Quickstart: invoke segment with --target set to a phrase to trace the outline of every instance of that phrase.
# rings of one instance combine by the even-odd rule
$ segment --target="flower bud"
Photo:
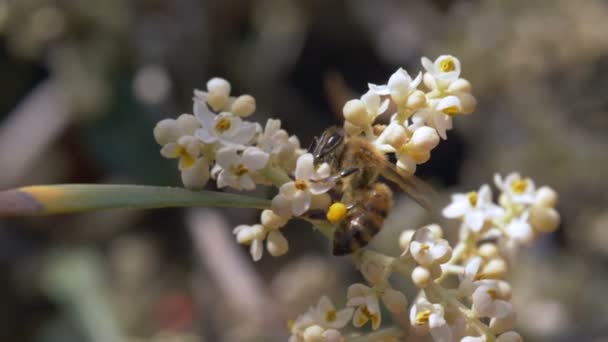
[[[522,338],[517,332],[513,331],[509,331],[502,334],[496,338],[496,342],[523,342]]]
[[[516,315],[514,310],[509,315],[503,318],[492,318],[489,325],[490,329],[493,333],[497,335],[511,329],[515,326],[516,320]]]
[[[484,278],[495,279],[501,279],[505,277],[507,272],[507,265],[505,261],[501,258],[495,258],[490,260],[484,265],[482,269],[481,274],[483,274]]]
[[[399,241],[399,245],[403,251],[404,255],[408,251],[410,242],[416,230],[410,229],[406,230],[405,230],[400,234]]]
[[[556,192],[551,188],[547,186],[542,186],[544,187],[539,188],[536,193],[535,204],[539,206],[546,207],[553,207],[557,204],[558,196]]]
[[[498,256],[499,255],[499,251],[495,243],[485,242],[487,243],[484,243],[478,247],[478,254],[484,258],[485,259],[491,259]]]
[[[502,280],[497,281],[498,297],[503,299],[506,300],[510,300],[512,296],[512,288],[510,284],[506,281]]]
[[[250,95],[241,95],[235,99],[231,106],[231,112],[235,115],[241,117],[247,117],[251,115],[255,112],[256,108],[256,102],[254,97]]]
[[[346,121],[356,126],[360,127],[364,127],[370,124],[369,116],[365,105],[360,99],[354,99],[349,101],[344,105],[343,110],[344,117]]]
[[[284,225],[285,225],[287,221],[286,219],[279,216],[271,210],[267,209],[262,211],[261,216],[261,221],[262,225],[270,229],[271,229],[275,230],[280,228]]]
[[[560,223],[560,216],[558,212],[553,208],[544,207],[533,205],[530,211],[529,221],[532,226],[537,232],[544,233],[550,233],[556,230]]]
[[[351,123],[347,121],[345,121],[344,124],[344,128],[348,136],[354,136],[358,135],[363,132],[363,128],[362,128]]]
[[[197,119],[193,115],[189,114],[182,114],[176,119],[179,129],[184,133],[190,135],[194,135],[195,133],[201,126]]]
[[[477,105],[477,101],[476,99],[472,94],[468,93],[463,93],[465,94],[459,94],[458,97],[460,99],[461,107],[461,112],[464,114],[469,114],[475,111]]]
[[[248,245],[254,240],[261,234],[263,234],[264,230],[262,226],[258,224],[258,225],[249,226],[245,225],[240,225],[235,228],[236,235],[236,239],[238,243]]]
[[[438,135],[435,129],[431,127],[427,126],[422,126],[415,130],[410,140],[409,145],[414,149],[418,151],[429,151],[435,148],[438,144],[440,140]]]
[[[405,129],[402,125],[396,123],[392,123],[388,125],[383,133],[384,141],[388,144],[397,149],[407,142],[408,137],[407,133]]]
[[[271,255],[275,257],[283,255],[288,252],[288,243],[286,239],[283,234],[278,231],[274,230],[268,234],[267,240],[267,244],[266,246],[268,251]]]
[[[323,335],[324,330],[321,326],[317,325],[313,325],[309,327],[308,327],[304,330],[303,335],[304,342],[323,342],[323,338],[322,333]]]
[[[176,142],[181,135],[181,133],[176,121],[172,119],[165,119],[158,122],[155,127],[153,131],[154,137],[158,144],[163,145],[172,142]]]
[[[409,96],[406,103],[406,107],[412,110],[417,110],[425,106],[426,104],[426,98],[425,93],[419,90],[416,90]]]
[[[199,190],[204,188],[209,179],[210,174],[209,169],[209,165],[204,158],[198,158],[192,166],[188,168],[181,170],[181,178],[182,182],[186,188],[194,190]]]
[[[322,333],[323,341],[326,342],[342,342],[345,340],[344,339],[339,331],[335,329],[330,329],[326,330]]]
[[[394,314],[398,314],[403,312],[407,310],[408,302],[406,296],[402,292],[392,289],[387,289],[382,296],[382,301],[386,307],[390,312]]]
[[[460,78],[450,84],[447,89],[447,92],[451,93],[460,92],[470,93],[472,89],[471,84],[468,80],[461,78]]]
[[[437,224],[430,224],[423,227],[424,228],[428,228],[431,232],[433,236],[436,240],[442,239],[443,237],[443,232],[441,227]]]
[[[416,286],[420,288],[424,288],[429,285],[432,280],[431,271],[427,268],[423,266],[417,266],[412,272],[411,277],[413,282]]]
[[[225,107],[228,102],[231,89],[230,83],[224,79],[216,77],[217,78],[213,78],[207,82],[207,102],[211,108],[215,111],[220,111]]]

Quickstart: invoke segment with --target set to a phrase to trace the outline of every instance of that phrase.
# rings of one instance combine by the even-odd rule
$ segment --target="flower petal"
[[[296,169],[295,174],[296,179],[309,180],[314,174],[314,158],[311,153],[306,153],[298,158],[296,165]]]
[[[264,167],[267,163],[269,159],[269,155],[260,149],[255,147],[247,147],[243,153],[242,160],[244,164],[248,167],[250,171],[258,170]]]
[[[299,216],[305,213],[309,209],[311,201],[312,196],[310,192],[304,191],[296,191],[293,198],[292,205],[292,212],[294,216]]]

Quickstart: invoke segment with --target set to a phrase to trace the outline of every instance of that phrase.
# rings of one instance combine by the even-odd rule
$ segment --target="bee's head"
[[[308,151],[313,154],[316,163],[327,162],[331,164],[341,152],[344,144],[344,133],[343,129],[335,126],[332,126],[324,131],[320,137],[315,137]]]

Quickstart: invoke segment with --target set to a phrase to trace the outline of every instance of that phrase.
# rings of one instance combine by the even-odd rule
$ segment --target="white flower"
[[[418,299],[416,303],[412,307],[410,313],[410,322],[413,328],[414,332],[420,335],[424,335],[430,331],[434,341],[439,342],[452,342],[452,332],[444,317],[445,312],[443,306],[440,304],[433,304],[423,297]]]
[[[526,204],[534,204],[536,197],[535,185],[532,179],[527,178],[523,178],[516,172],[508,175],[504,180],[500,174],[495,174],[494,181],[497,187],[515,203]]]
[[[449,55],[441,55],[433,62],[426,57],[422,57],[421,61],[423,66],[426,70],[425,77],[425,84],[432,89],[442,88],[443,89],[447,88],[450,84],[458,79],[460,75],[461,69],[460,61],[456,57]]]
[[[408,303],[407,298],[402,292],[395,290],[391,288],[386,288],[381,297],[382,301],[387,309],[394,314],[399,314],[406,311],[408,307]]]
[[[232,147],[224,147],[218,151],[216,157],[217,163],[222,169],[219,174],[217,179],[218,187],[222,187],[229,186],[235,189],[240,189],[251,190],[255,189],[255,183],[250,175],[266,166],[269,159],[269,155],[260,149],[255,147],[249,147],[245,149],[241,155],[239,155],[236,148]]]
[[[223,112],[217,115],[213,113],[208,109],[206,104],[199,101],[194,101],[194,112],[202,127],[196,131],[197,137],[206,144],[219,143],[225,146],[233,147],[243,149],[254,137],[258,129],[258,125],[250,122],[244,121],[239,117],[229,112]]]
[[[200,101],[204,103],[206,102],[214,111],[220,111],[228,106],[233,99],[229,96],[231,91],[231,86],[229,82],[222,78],[216,77],[209,80],[206,85],[207,92],[199,90],[194,90],[194,97],[195,101]]]
[[[452,118],[449,114],[454,110],[458,110],[460,107],[460,100],[454,96],[448,96],[441,99],[437,99],[429,100],[427,107],[418,111],[413,117],[413,121],[415,125],[419,125],[422,123],[434,128],[442,139],[447,139],[446,131],[452,129],[453,125]]]
[[[251,226],[247,225],[240,225],[234,228],[233,232],[236,236],[237,242],[241,244],[250,246],[250,253],[254,261],[258,261],[262,258],[263,252],[263,241],[265,238],[267,233],[267,229],[260,224],[256,224]]]
[[[190,114],[182,114],[176,119],[165,119],[158,122],[153,131],[155,139],[161,146],[171,142],[176,142],[181,137],[187,135],[194,135],[195,131],[200,127],[200,125],[194,116]]]
[[[313,310],[313,318],[316,324],[328,329],[339,329],[344,327],[350,320],[353,314],[354,310],[353,308],[347,308],[337,311],[329,298],[323,295]]]
[[[281,121],[277,119],[268,119],[265,126],[264,131],[258,136],[257,141],[257,146],[266,152],[270,154],[276,155],[287,145],[289,136],[287,132],[281,128]]]
[[[463,297],[467,297],[471,295],[479,284],[479,273],[483,260],[481,257],[474,257],[469,260],[466,265],[464,270],[464,274],[460,278],[460,283],[458,289],[458,294]]]
[[[323,181],[330,176],[330,168],[327,163],[323,163],[315,170],[314,158],[310,152],[298,157],[295,173],[296,180],[283,184],[280,188],[279,194],[272,200],[272,208],[274,212],[281,216],[299,216],[303,214],[310,208],[312,196],[326,192],[334,186],[334,183]]]
[[[186,188],[195,190],[199,190],[204,188],[209,179],[210,175],[209,168],[209,163],[205,157],[199,157],[194,163],[191,167],[187,168],[181,170],[181,178],[182,182]]]
[[[511,220],[505,229],[505,232],[508,237],[516,241],[517,243],[525,245],[529,244],[533,241],[534,237],[534,231],[532,227],[528,221],[529,213],[530,212],[526,211],[521,215]]]
[[[296,342],[303,341],[303,335],[305,330],[309,327],[314,326],[315,322],[313,310],[310,310],[305,313],[300,315],[293,321],[289,321],[289,328],[291,335],[288,342]]]
[[[352,284],[347,291],[347,306],[352,307],[356,307],[356,310],[353,316],[353,325],[356,327],[361,327],[371,320],[372,328],[375,330],[379,328],[381,321],[381,315],[377,293],[374,289],[362,284]]]
[[[160,152],[163,157],[171,159],[175,158],[179,158],[179,169],[184,170],[193,166],[201,152],[201,144],[195,137],[186,135],[181,137],[175,142],[169,142],[162,147]]]
[[[404,105],[411,94],[416,90],[422,79],[421,73],[418,74],[414,80],[413,80],[406,70],[399,68],[396,72],[391,75],[386,85],[382,85],[368,84],[370,91],[371,91],[379,95],[390,95],[393,100],[399,105]]]
[[[447,240],[441,239],[437,239],[429,228],[424,227],[415,232],[409,247],[409,251],[412,256],[420,265],[427,266],[431,266],[435,264],[440,264],[448,261],[451,257],[452,250]]]
[[[500,292],[496,283],[485,283],[479,286],[473,293],[472,298],[473,302],[472,309],[475,314],[479,317],[488,317],[503,318],[509,315],[513,311],[512,304],[507,301],[500,298]]]
[[[370,90],[359,99],[354,99],[349,101],[344,105],[343,110],[345,121],[356,126],[361,128],[370,127],[376,118],[378,116],[385,112],[388,107],[389,103],[388,99],[383,102],[378,94]]]
[[[504,213],[504,209],[492,203],[492,196],[490,187],[484,184],[480,188],[478,192],[473,191],[466,194],[454,194],[452,197],[452,203],[442,210],[443,216],[450,218],[464,218],[464,224],[474,232],[478,232],[483,228],[485,220],[501,217]]]

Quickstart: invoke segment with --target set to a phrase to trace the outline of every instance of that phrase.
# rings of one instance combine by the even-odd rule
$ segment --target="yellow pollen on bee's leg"
[[[443,72],[449,72],[455,70],[456,67],[454,62],[452,58],[446,58],[440,62],[439,69]]]
[[[512,191],[518,194],[522,194],[527,188],[528,184],[528,180],[526,179],[521,179],[519,180],[515,180],[511,183],[511,187]]]
[[[416,314],[415,321],[416,325],[424,325],[428,323],[429,318],[431,314],[431,310],[426,310],[419,312]]]
[[[231,122],[229,118],[223,117],[225,118],[222,118],[217,122],[215,126],[215,130],[221,133],[222,133],[230,129],[231,127]]]
[[[244,175],[249,172],[249,169],[243,164],[239,164],[236,168],[234,174],[235,172],[235,175],[239,176],[239,177]]]
[[[335,309],[330,309],[332,310],[328,310],[325,314],[325,321],[330,322],[334,322],[337,318],[337,313]]]
[[[334,202],[329,208],[326,215],[327,220],[331,223],[337,223],[343,220],[346,215],[347,211],[347,209],[346,205],[340,202]]]
[[[306,181],[299,179],[295,181],[295,185],[296,189],[303,191],[307,189],[308,187]]]
[[[469,192],[467,196],[469,202],[472,207],[476,207],[478,200],[478,196],[477,192],[473,191],[474,192]]]

